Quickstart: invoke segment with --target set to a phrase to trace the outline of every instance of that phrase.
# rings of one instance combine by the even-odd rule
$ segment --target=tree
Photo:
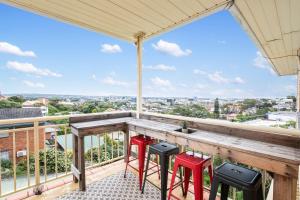
[[[176,106],[166,114],[169,114],[178,115],[190,117],[203,118],[207,118],[211,117],[211,115],[207,110],[207,109],[202,106],[197,104],[192,104],[194,105],[186,105]]]
[[[21,103],[16,102],[7,100],[0,100],[0,109],[3,108],[21,108]]]
[[[219,102],[218,98],[216,98],[214,104],[214,116],[215,118],[219,118],[220,116],[220,109]]]
[[[10,101],[22,104],[23,103],[25,102],[25,98],[24,100],[23,96],[12,96],[10,97],[6,100]]]

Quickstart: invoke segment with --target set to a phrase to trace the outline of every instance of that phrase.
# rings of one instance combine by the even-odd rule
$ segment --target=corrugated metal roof
[[[235,0],[234,6],[232,6],[231,11],[233,14],[240,22],[253,39],[264,54],[266,58],[268,58],[273,65],[276,72],[280,75],[289,75],[296,74],[299,67],[300,31],[300,0]]]
[[[40,108],[2,108],[4,109],[0,109],[0,120],[9,119],[25,118],[38,117],[42,117],[42,113]]]
[[[98,32],[104,33],[125,40],[135,42],[137,35],[144,33],[144,40],[177,27],[231,6],[233,1],[229,0],[152,0],[150,1],[144,0],[50,0],[2,0],[4,3],[69,23]],[[296,74],[299,66],[300,32],[300,0],[235,0],[233,5],[230,10],[252,37],[265,56],[273,65],[275,71],[280,75],[285,75]]]

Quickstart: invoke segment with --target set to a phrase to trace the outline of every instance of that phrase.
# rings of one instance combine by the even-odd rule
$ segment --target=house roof
[[[42,117],[42,113],[40,108],[3,108],[5,109],[0,109],[0,120],[9,119],[27,118],[36,117]]]
[[[135,42],[137,36],[142,34],[145,40],[200,18],[211,14],[220,10],[228,8],[246,30],[255,42],[265,57],[269,60],[277,74],[282,75],[287,75],[296,74],[299,68],[300,30],[300,0],[234,0],[190,0],[186,1],[180,0],[153,0],[149,1],[143,0],[103,0],[99,1],[91,0],[53,0],[49,1],[41,0],[2,0],[4,3],[69,23],[88,29],[132,42]]]

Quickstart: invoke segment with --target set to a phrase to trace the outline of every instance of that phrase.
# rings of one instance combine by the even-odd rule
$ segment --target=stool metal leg
[[[150,160],[151,153],[149,151],[148,154],[146,166],[144,175],[144,179],[142,187],[142,190],[141,192],[143,195],[144,191],[144,190],[146,182],[148,169]]]
[[[138,162],[139,168],[138,173],[139,171],[139,187],[141,191],[142,186],[143,176],[144,166],[146,150],[146,146],[142,145],[138,145]]]
[[[132,142],[130,141],[129,147],[127,149],[127,154],[126,165],[125,169],[124,178],[126,178],[126,174],[128,166],[130,160],[131,152]]]
[[[184,191],[183,196],[186,197],[188,192],[189,183],[191,174],[191,169],[187,168],[188,167],[184,167]]]
[[[257,197],[257,193],[256,195],[254,191],[246,191],[248,190],[245,191],[244,189],[243,194],[243,199],[246,200],[258,200]]]
[[[161,200],[166,200],[167,194],[167,186],[168,176],[169,160],[169,156],[165,155],[166,156],[162,156],[160,157],[161,169]]]
[[[227,200],[229,192],[229,185],[222,183],[221,186],[221,200]]]
[[[209,200],[215,200],[216,196],[218,191],[219,181],[217,177],[214,177],[213,180],[210,193]]]
[[[203,200],[203,178],[202,171],[197,170],[193,170],[194,187],[194,190],[195,200]]]
[[[177,172],[179,166],[177,161],[175,159],[174,169],[173,167],[173,172],[170,185],[168,199],[169,200],[171,199],[171,195],[173,188]]]

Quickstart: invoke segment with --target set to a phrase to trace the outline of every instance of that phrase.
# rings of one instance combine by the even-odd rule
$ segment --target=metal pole
[[[144,33],[140,32],[142,33],[138,33],[136,36],[137,42],[136,40],[137,52],[137,91],[136,108],[136,112],[137,116],[135,117],[139,118],[142,111],[142,42],[144,34]]]

